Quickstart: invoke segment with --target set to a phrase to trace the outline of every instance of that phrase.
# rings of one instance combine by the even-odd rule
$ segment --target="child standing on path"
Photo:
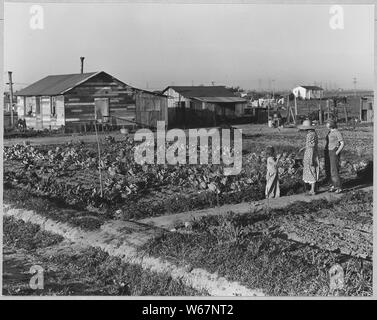
[[[275,151],[273,147],[269,145],[266,149],[267,163],[266,185],[266,189],[265,192],[266,198],[275,198],[280,197],[279,179],[278,176],[278,162],[281,156],[279,154],[276,158],[275,155]]]

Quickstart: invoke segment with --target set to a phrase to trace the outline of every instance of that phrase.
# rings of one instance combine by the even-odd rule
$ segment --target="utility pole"
[[[354,90],[354,96],[356,96],[356,90],[357,78],[355,77],[353,78]]]
[[[10,103],[11,121],[11,126],[13,129],[14,125],[14,121],[13,104],[13,88],[12,75],[12,71],[8,71],[8,75],[9,81],[7,84],[9,84],[10,98]]]
[[[274,86],[275,80],[273,79],[271,80],[272,86],[272,97],[274,100]]]

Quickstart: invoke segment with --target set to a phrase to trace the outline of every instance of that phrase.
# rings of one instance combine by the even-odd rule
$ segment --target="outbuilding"
[[[321,99],[323,96],[323,88],[316,86],[302,85],[295,87],[292,91],[293,93],[296,98],[307,99]]]
[[[247,105],[247,100],[236,95],[229,89],[224,86],[168,86],[163,92],[168,98],[168,110],[169,126],[175,125],[178,126],[195,126],[206,125],[208,126],[217,125],[221,122],[228,122],[244,116]]]

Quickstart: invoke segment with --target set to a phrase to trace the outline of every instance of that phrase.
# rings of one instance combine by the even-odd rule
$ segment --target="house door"
[[[95,116],[98,121],[103,122],[109,122],[110,113],[109,110],[109,98],[96,98],[95,101]]]
[[[369,120],[368,119],[367,114],[369,113],[367,111],[369,110],[362,110],[361,118],[363,118],[360,120],[365,121]]]

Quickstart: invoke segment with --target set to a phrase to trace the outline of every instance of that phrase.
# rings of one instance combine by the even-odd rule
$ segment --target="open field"
[[[101,135],[102,158],[99,163],[94,137],[89,136],[51,142],[50,138],[37,138],[32,145],[9,145],[4,147],[4,201],[17,207],[35,211],[48,218],[90,231],[101,229],[104,224],[115,220],[134,221],[205,208],[215,208],[219,205],[258,201],[264,198],[266,168],[265,147],[272,144],[283,155],[279,171],[282,196],[292,196],[306,192],[302,179],[302,167],[298,150],[305,145],[305,135],[292,128],[274,129],[258,125],[240,125],[243,131],[242,152],[242,170],[238,176],[223,176],[224,165],[136,165],[132,155],[136,145],[131,136],[113,135]],[[238,281],[249,289],[262,288],[267,295],[332,295],[329,285],[328,270],[336,263],[344,268],[346,285],[339,295],[371,295],[372,217],[372,194],[352,191],[361,186],[372,185],[373,141],[373,126],[341,127],[346,146],[341,158],[341,173],[346,189],[345,200],[335,201],[316,200],[308,204],[297,202],[284,209],[269,210],[268,208],[242,215],[205,216],[190,222],[187,227],[179,227],[177,232],[168,232],[149,241],[139,250],[179,266],[183,264],[221,275],[230,281]],[[107,288],[102,292],[99,286],[89,290],[87,284],[97,280],[85,273],[76,273],[76,268],[104,264],[105,281],[118,277],[113,272],[120,262],[91,248],[79,248],[65,240],[61,256],[54,251],[62,241],[52,235],[40,234],[38,230],[20,225],[13,221],[7,221],[6,243],[10,261],[15,261],[13,266],[7,266],[18,272],[25,261],[38,260],[51,265],[53,270],[67,268],[66,273],[57,277],[56,283],[61,282],[71,290],[53,286],[42,294],[171,294],[193,295],[202,294],[178,283],[170,282],[168,275],[156,275],[155,287],[164,282],[164,290],[153,291],[146,282],[147,275],[140,269],[136,271],[139,287],[133,287],[132,280],[129,289],[124,290],[115,284],[102,283]],[[30,290],[17,289],[19,284],[11,285],[12,280],[5,279],[8,294],[30,294]],[[76,279],[89,276],[88,282],[75,288],[64,282],[64,277]],[[33,252],[26,252],[19,229],[31,234],[29,244]],[[78,265],[66,265],[64,261],[78,255],[83,256]],[[325,128],[319,127],[320,151],[324,146]],[[324,192],[325,178],[322,159],[320,191]],[[103,178],[103,197],[100,193],[98,165]],[[52,248],[52,259],[43,254],[43,248]],[[71,247],[70,256],[66,251]]]

